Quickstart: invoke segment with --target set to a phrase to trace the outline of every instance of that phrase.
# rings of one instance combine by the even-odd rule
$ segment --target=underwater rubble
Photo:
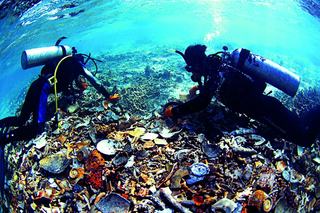
[[[102,81],[110,86],[115,85],[123,99],[117,104],[106,103],[101,96],[92,89],[85,91],[81,98],[68,105],[61,102],[60,122],[57,129],[54,120],[48,122],[45,133],[32,140],[13,143],[6,146],[5,153],[7,161],[6,182],[6,194],[1,201],[2,208],[7,208],[14,212],[22,211],[31,212],[212,212],[242,213],[259,212],[313,212],[320,211],[320,190],[319,179],[320,175],[319,140],[310,148],[305,149],[292,144],[278,137],[270,138],[259,135],[259,129],[267,127],[243,115],[231,113],[214,99],[206,110],[176,120],[166,119],[161,116],[161,106],[172,98],[173,87],[179,86],[177,79],[182,74],[169,70],[169,74],[163,74],[165,61],[139,65],[135,70],[128,71],[126,66],[113,67],[117,72],[110,70],[96,73]],[[129,63],[137,60],[134,55],[120,56]],[[172,70],[180,66],[171,64]]]

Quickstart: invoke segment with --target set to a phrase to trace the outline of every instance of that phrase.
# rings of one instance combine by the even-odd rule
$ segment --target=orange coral
[[[90,171],[88,175],[86,177],[87,182],[88,180],[89,186],[90,184],[93,188],[98,189],[102,188],[103,184],[102,175],[102,170],[100,169],[98,170],[94,170]]]
[[[192,199],[194,202],[196,206],[201,206],[204,202],[204,200],[203,196],[198,195],[194,195]]]
[[[94,188],[97,189],[101,188],[103,185],[102,175],[103,167],[105,163],[105,159],[102,156],[97,150],[93,150],[90,154],[89,157],[86,162],[85,167],[88,172],[88,174],[86,177],[87,182]]]
[[[99,169],[99,168],[104,166],[105,162],[105,160],[102,156],[98,151],[99,150],[94,150],[90,153],[89,157],[86,162],[85,166],[86,170],[95,170]]]

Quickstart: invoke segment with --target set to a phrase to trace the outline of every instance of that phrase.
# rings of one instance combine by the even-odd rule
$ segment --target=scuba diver
[[[88,86],[83,77],[84,77],[94,86],[96,90],[104,96],[108,101],[113,102],[117,101],[120,97],[117,93],[111,95],[101,83],[85,66],[88,61],[91,59],[97,68],[95,60],[88,55],[82,54],[77,54],[76,49],[65,45],[59,45],[62,40],[67,37],[61,37],[54,46],[27,50],[22,53],[21,62],[23,70],[24,69],[41,65],[46,65],[41,69],[41,74],[30,86],[20,112],[19,116],[8,117],[0,120],[0,143],[1,147],[10,142],[20,140],[29,140],[44,131],[46,116],[48,95],[51,93],[55,93],[56,107],[56,116],[58,111],[58,92],[62,92],[65,95],[69,95],[75,92],[73,85],[73,81],[80,91],[82,91]],[[32,121],[29,121],[32,114]],[[85,56],[88,59],[85,61]]]
[[[320,106],[316,107],[300,116],[286,108],[279,100],[274,97],[263,94],[267,82],[291,96],[295,95],[298,89],[300,80],[298,76],[292,73],[285,68],[271,61],[260,56],[256,55],[245,49],[237,49],[230,53],[227,47],[223,47],[223,51],[218,52],[207,56],[205,52],[207,47],[204,45],[197,44],[188,46],[184,53],[177,51],[184,59],[186,63],[185,69],[192,73],[191,80],[199,84],[191,89],[190,93],[194,94],[197,89],[200,93],[194,98],[182,104],[167,104],[164,110],[165,116],[169,117],[176,118],[205,109],[209,104],[214,96],[223,104],[234,112],[243,113],[252,118],[276,128],[281,133],[288,139],[298,145],[306,147],[311,146],[320,130],[319,124],[320,120]]]

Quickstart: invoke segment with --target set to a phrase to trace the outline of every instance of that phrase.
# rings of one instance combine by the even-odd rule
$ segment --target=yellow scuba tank
[[[232,66],[236,67],[249,76],[256,77],[263,80],[268,83],[289,95],[293,97],[296,93],[298,89],[300,82],[300,77],[287,69],[276,63],[272,61],[255,54],[251,53],[250,51],[245,49],[240,48],[233,51],[230,56]]]

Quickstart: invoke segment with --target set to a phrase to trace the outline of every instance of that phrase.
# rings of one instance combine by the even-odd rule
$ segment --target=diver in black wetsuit
[[[56,67],[61,58],[51,61],[44,66],[41,71],[41,75],[31,85],[28,91],[19,116],[3,118],[0,122],[0,145],[3,146],[11,141],[22,140],[28,140],[43,132],[46,119],[47,100],[49,94],[53,92],[53,88],[50,84],[49,80],[53,75]],[[79,54],[74,54],[63,61],[58,68],[56,76],[58,92],[63,92],[63,94],[69,94],[74,92],[71,84],[75,81],[81,91],[87,87],[86,83],[81,76],[84,76],[104,97],[110,101],[116,101],[120,98],[118,94],[111,95],[101,83],[94,77],[90,71],[85,68],[83,55]],[[30,118],[32,114],[32,122],[27,122]],[[18,127],[14,129],[13,127]]]
[[[314,141],[319,132],[320,112],[320,107],[315,108],[300,117],[295,113],[286,108],[278,99],[262,94],[267,84],[261,79],[252,77],[245,74],[239,69],[233,66],[227,65],[223,63],[223,58],[217,54],[209,55],[205,55],[206,46],[202,45],[191,45],[186,49],[184,54],[178,51],[176,52],[182,55],[187,65],[186,70],[192,73],[191,79],[198,84],[197,88],[201,92],[193,99],[180,105],[168,105],[165,110],[165,115],[169,117],[178,117],[202,110],[208,106],[213,96],[214,96],[227,107],[236,112],[244,113],[251,117],[264,123],[269,124],[282,132],[286,137],[297,145],[306,146],[310,146]]]

